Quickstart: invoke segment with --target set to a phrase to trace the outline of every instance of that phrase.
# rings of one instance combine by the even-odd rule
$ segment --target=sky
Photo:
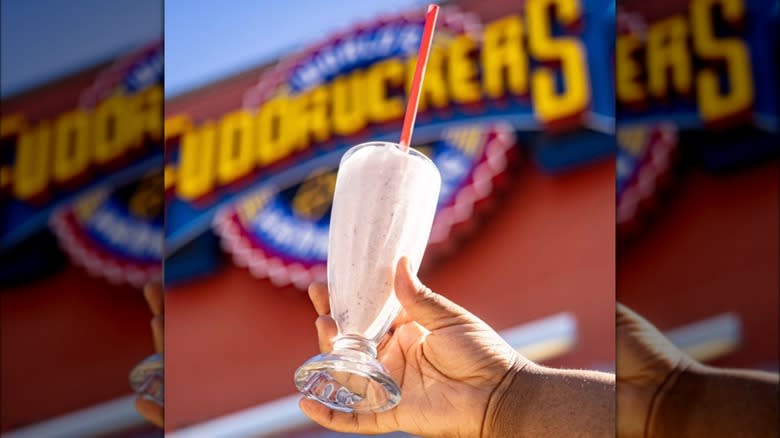
[[[84,69],[128,51],[161,36],[164,11],[166,71],[165,75],[166,97],[178,94],[260,64],[297,48],[302,48],[360,21],[369,20],[381,14],[417,7],[424,9],[429,0],[164,0],[24,0],[1,0],[0,5],[0,96],[5,98]]]
[[[165,0],[165,29],[166,97],[170,97],[212,81],[253,67],[296,49],[301,49],[357,22],[371,19],[379,15],[417,7],[423,9],[431,0],[230,0],[223,1],[202,0]]]
[[[1,0],[0,9],[0,95],[4,98],[89,67],[137,47],[162,35],[162,0]]]

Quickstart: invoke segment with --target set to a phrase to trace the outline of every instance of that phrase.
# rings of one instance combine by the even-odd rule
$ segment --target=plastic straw
[[[411,87],[404,120],[400,141],[401,149],[406,152],[409,148],[418,107],[421,88],[430,52],[434,29],[440,6],[431,4],[427,8],[425,23],[418,55],[416,67]]]

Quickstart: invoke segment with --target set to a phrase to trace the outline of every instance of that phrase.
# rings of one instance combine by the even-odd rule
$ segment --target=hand
[[[161,284],[149,284],[144,287],[144,295],[152,313],[151,326],[155,350],[158,353],[164,353],[164,296]],[[135,401],[135,405],[138,412],[149,421],[162,428],[164,424],[164,408],[155,403],[138,396]]]
[[[640,316],[621,304],[617,303],[616,327],[617,369],[617,429],[619,437],[644,437],[652,409],[659,404],[674,380],[685,370],[699,364],[676,347],[653,326]]]
[[[403,308],[388,333],[378,347],[378,358],[393,378],[400,384],[402,392],[401,402],[392,410],[376,414],[352,414],[333,411],[316,401],[304,398],[299,405],[309,418],[323,426],[336,431],[366,434],[384,433],[398,430],[413,434],[429,436],[458,436],[471,437],[490,436],[489,408],[501,397],[502,380],[511,380],[515,372],[529,362],[522,357],[485,323],[464,309],[421,284],[411,271],[407,259],[399,260],[395,280],[395,293]],[[327,287],[320,282],[309,287],[310,298],[319,316],[315,323],[322,353],[332,350],[332,339],[337,333],[335,321],[331,318]]]

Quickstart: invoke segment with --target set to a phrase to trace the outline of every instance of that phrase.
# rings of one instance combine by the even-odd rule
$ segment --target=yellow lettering
[[[141,96],[142,100],[139,131],[148,139],[152,141],[159,141],[164,136],[164,128],[162,123],[163,99],[163,90],[161,86],[157,85],[144,91]]]
[[[128,120],[129,116],[125,110],[125,100],[121,94],[116,94],[101,102],[96,108],[93,120],[94,138],[94,156],[97,163],[103,164],[119,157],[126,149],[129,145],[128,140]]]
[[[486,95],[492,98],[500,98],[505,94],[507,89],[514,95],[525,95],[528,91],[528,60],[522,44],[523,32],[522,22],[519,16],[510,16],[494,21],[485,27],[483,35],[483,45],[481,54],[482,60],[482,69],[483,85]]]
[[[388,89],[401,89],[404,83],[404,67],[401,61],[397,59],[390,59],[377,63],[368,69],[365,77],[366,91],[365,95],[367,112],[372,121],[376,123],[382,123],[402,117],[404,110],[403,102],[401,98],[397,97],[388,98]]]
[[[713,26],[712,12],[718,4],[725,22],[737,25],[745,16],[743,0],[692,0],[691,13],[694,52],[701,58],[707,61],[724,61],[728,82],[728,91],[722,93],[718,73],[714,68],[705,68],[697,73],[697,100],[702,119],[708,124],[749,110],[753,102],[753,89],[751,75],[751,65],[748,50],[744,42],[736,38],[717,38]]]
[[[21,133],[17,144],[13,174],[13,195],[18,199],[27,200],[44,192],[49,184],[50,173],[51,129],[47,122],[41,122],[31,130]]]
[[[616,95],[618,102],[633,103],[638,103],[646,100],[646,95],[643,84],[638,79],[641,71],[641,65],[635,60],[633,56],[637,49],[641,47],[642,42],[635,35],[619,35],[616,41],[616,75]]]
[[[288,155],[298,135],[294,130],[289,127],[290,122],[294,122],[291,109],[292,105],[287,96],[279,96],[265,103],[261,108],[257,117],[257,148],[256,155],[259,166],[266,166]]]
[[[76,110],[65,113],[57,120],[54,146],[53,173],[56,182],[66,182],[86,171],[90,163],[89,122],[88,114],[84,111]]]
[[[26,125],[26,119],[23,115],[19,114],[14,114],[14,115],[2,117],[0,120],[0,138],[4,138],[10,136],[21,133],[25,129]]]
[[[418,110],[422,111],[426,110],[429,105],[436,109],[446,108],[449,102],[447,87],[447,81],[444,74],[444,68],[445,54],[443,49],[438,46],[433,46],[430,53],[428,63],[420,92]],[[412,56],[407,60],[406,67],[406,73],[405,90],[408,96],[412,84],[417,60],[417,56]]]
[[[364,107],[364,97],[361,93],[364,74],[360,71],[354,71],[348,76],[337,77],[331,84],[331,100],[332,110],[331,114],[334,134],[347,136],[353,134],[361,130],[365,127],[367,122]]]
[[[330,126],[328,116],[328,105],[329,91],[327,87],[323,86],[318,86],[313,89],[308,91],[296,99],[296,103],[300,106],[296,112],[297,116],[298,130],[300,134],[300,147],[304,148],[313,142],[323,142],[330,138]]]
[[[183,136],[180,148],[177,193],[180,198],[190,201],[195,200],[209,193],[214,186],[215,174],[216,149],[215,145],[216,130],[212,122],[208,122],[197,131],[190,131]]]
[[[248,175],[254,168],[254,158],[255,147],[253,135],[253,123],[252,116],[248,112],[239,110],[228,114],[223,117],[219,125],[219,135],[217,167],[217,181],[221,184],[226,184]]]
[[[448,80],[450,93],[454,102],[463,104],[475,102],[479,100],[481,96],[479,85],[475,81],[477,70],[475,63],[471,56],[476,46],[475,42],[467,35],[460,35],[453,40],[448,47],[447,65],[448,67]]]
[[[687,47],[687,39],[688,33],[687,24],[683,16],[675,16],[658,22],[652,25],[647,32],[647,64],[648,86],[649,91],[655,98],[666,98],[671,88],[681,95],[689,95],[691,90],[692,68],[690,54]],[[668,73],[671,69],[671,87],[668,81]]]
[[[164,131],[164,138],[166,142],[172,139],[178,138],[191,130],[192,126],[190,119],[187,115],[182,114],[178,114],[165,120]]]
[[[535,115],[545,125],[577,116],[585,111],[590,101],[590,90],[585,52],[580,41],[575,38],[565,37],[553,38],[548,13],[549,8],[554,6],[555,15],[562,25],[572,24],[581,19],[582,11],[578,0],[529,0],[527,5],[529,36],[529,48],[532,55],[542,63],[559,62],[564,84],[562,93],[557,91],[555,73],[550,67],[539,67],[532,73],[531,80],[532,97]]]
[[[171,189],[175,186],[177,176],[176,171],[174,167],[170,165],[166,165],[164,169],[164,189],[166,192]]]

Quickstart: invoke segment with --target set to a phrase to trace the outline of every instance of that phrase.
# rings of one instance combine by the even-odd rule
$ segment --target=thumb
[[[464,309],[441,295],[437,294],[421,283],[413,272],[407,257],[402,257],[397,266],[394,285],[397,298],[409,317],[431,331],[456,324],[470,322],[476,318]]]

